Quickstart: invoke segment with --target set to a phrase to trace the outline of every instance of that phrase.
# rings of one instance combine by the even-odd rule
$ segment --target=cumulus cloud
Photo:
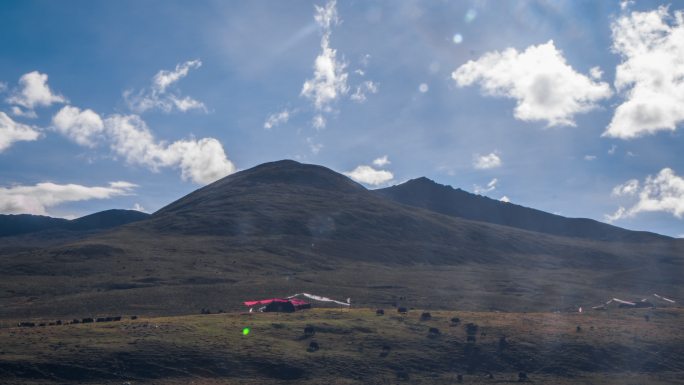
[[[13,116],[19,117],[33,119],[37,118],[37,114],[32,110],[23,110],[21,107],[17,106],[12,106],[11,108],[11,112]]]
[[[494,178],[484,187],[478,185],[474,185],[474,192],[477,194],[482,194],[490,192],[496,189],[496,186],[498,182],[498,178]]]
[[[80,145],[90,147],[95,147],[99,138],[103,134],[104,128],[104,124],[99,115],[90,109],[82,110],[76,107],[70,106],[64,106],[52,119],[53,129]]]
[[[320,53],[316,58],[314,64],[314,71],[313,78],[305,81],[300,94],[313,102],[315,108],[319,111],[326,111],[330,109],[330,104],[335,101],[341,96],[347,94],[349,90],[347,83],[348,77],[346,70],[347,65],[343,62],[337,59],[337,51],[330,47],[330,39],[333,26],[339,23],[335,0],[331,0],[324,6],[315,5],[315,13],[314,18],[316,22],[321,28],[323,32],[320,44]]]
[[[684,13],[676,10],[672,17],[667,7],[663,6],[648,12],[634,12],[620,16],[612,25],[613,50],[622,56],[622,62],[616,67],[615,87],[625,99],[617,108],[603,136],[629,139],[661,131],[674,131],[684,119],[684,36]]]
[[[169,113],[175,110],[182,112],[193,110],[207,111],[206,106],[201,102],[188,96],[181,96],[177,90],[173,89],[173,85],[183,78],[187,76],[190,70],[199,68],[203,63],[199,60],[193,60],[177,64],[174,70],[161,70],[153,77],[151,87],[137,92],[130,90],[125,91],[123,96],[129,107],[133,111],[139,113],[154,109],[158,109],[164,112]]]
[[[65,106],[54,116],[52,129],[64,135],[81,146],[94,147],[103,142],[107,142],[113,152],[124,159],[127,163],[144,166],[154,171],[168,167],[180,169],[183,180],[190,180],[199,184],[207,184],[235,172],[235,166],[227,157],[221,143],[215,138],[189,139],[180,140],[170,143],[156,140],[146,123],[137,115],[110,115],[104,119],[92,110],[82,110],[76,107]]]
[[[112,150],[117,154],[125,158],[128,163],[142,165],[155,171],[162,167],[175,167],[180,168],[182,178],[200,184],[207,184],[235,172],[235,166],[227,157],[220,142],[213,138],[179,140],[169,144],[162,142],[157,142],[144,121],[138,115],[118,115],[114,114],[103,121],[109,138]]]
[[[286,109],[282,111],[274,114],[269,115],[264,123],[264,129],[270,129],[277,126],[281,124],[287,123],[290,117],[291,113],[289,110]]]
[[[343,174],[349,177],[355,181],[365,184],[375,186],[381,185],[390,181],[394,178],[393,173],[389,171],[376,169],[371,166],[365,165],[360,165],[350,172],[346,172]]]
[[[624,183],[614,187],[611,193],[612,196],[634,196],[639,189],[639,181],[635,179],[631,179]]]
[[[566,125],[574,126],[574,115],[595,109],[597,101],[611,97],[611,91],[608,83],[595,81],[589,77],[574,70],[566,61],[561,51],[555,47],[554,43],[551,39],[547,43],[529,47],[522,52],[510,47],[502,52],[495,51],[487,53],[478,59],[470,61],[456,69],[451,75],[458,86],[462,87],[479,84],[485,95],[516,99],[517,104],[514,111],[514,118],[525,121],[546,121],[548,126]]]
[[[495,151],[491,153],[486,155],[482,155],[476,154],[473,160],[473,167],[477,169],[490,169],[500,167],[502,163],[501,159]]]
[[[584,156],[584,160],[587,161],[593,161],[597,159],[597,156],[588,154]]]
[[[0,153],[9,148],[14,143],[20,141],[33,141],[39,139],[40,133],[30,126],[16,122],[12,119],[4,112],[0,112]]]
[[[92,187],[75,184],[58,184],[47,182],[29,186],[0,187],[0,212],[7,214],[15,214],[24,213],[42,215],[48,215],[48,209],[63,203],[96,199],[108,199],[116,196],[129,195],[137,185],[120,181],[111,183],[107,186],[96,186]]]
[[[684,178],[675,174],[673,170],[669,168],[664,168],[655,176],[648,175],[642,185],[636,180],[630,180],[623,184],[616,186],[612,192],[612,196],[636,196],[638,200],[630,207],[626,208],[621,206],[615,213],[606,215],[605,219],[610,222],[624,218],[632,217],[639,213],[646,212],[664,212],[673,214],[675,217],[680,218],[684,217]]]
[[[34,71],[23,75],[19,80],[19,89],[15,90],[7,99],[7,103],[18,105],[31,110],[39,106],[49,106],[55,103],[65,103],[67,100],[63,96],[53,93],[47,83],[49,75]]]
[[[138,203],[135,203],[131,210],[142,212],[147,212],[143,206]]]
[[[391,162],[388,158],[387,154],[386,156],[385,154],[384,156],[377,158],[372,162],[373,164],[374,165],[378,167],[382,167],[390,164]]]

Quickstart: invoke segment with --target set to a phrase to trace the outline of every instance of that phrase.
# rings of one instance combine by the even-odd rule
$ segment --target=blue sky
[[[478,1],[419,2],[325,1],[174,2],[136,1],[7,1],[0,4],[0,188],[0,212],[74,217],[109,208],[140,208],[152,212],[214,179],[261,163],[285,158],[320,164],[345,173],[373,189],[421,176],[494,198],[573,217],[589,217],[633,229],[654,231],[675,236],[684,234],[684,157],[680,156],[684,138],[684,28],[681,24],[683,3],[597,1]]]

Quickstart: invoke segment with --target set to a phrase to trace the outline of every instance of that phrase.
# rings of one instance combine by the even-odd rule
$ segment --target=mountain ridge
[[[674,239],[670,237],[652,232],[629,230],[587,218],[570,218],[507,202],[503,202],[484,196],[470,193],[458,188],[437,183],[425,177],[420,177],[408,181],[401,184],[372,191],[400,203],[431,210],[445,215],[513,227],[531,231],[555,235],[590,239],[597,240],[639,242],[662,239]]]
[[[0,319],[34,314],[73,315],[109,312],[148,314],[179,314],[196,312],[203,307],[237,310],[245,299],[286,295],[303,291],[338,298],[352,298],[358,306],[387,306],[391,304],[446,308],[525,311],[557,309],[575,303],[588,303],[657,292],[676,298],[684,297],[684,278],[679,274],[684,266],[684,244],[664,237],[648,238],[647,242],[628,242],[566,237],[462,218],[396,202],[322,166],[280,160],[244,170],[192,192],[143,219],[56,245],[25,250],[5,251],[0,238],[0,279],[6,296],[0,295]]]

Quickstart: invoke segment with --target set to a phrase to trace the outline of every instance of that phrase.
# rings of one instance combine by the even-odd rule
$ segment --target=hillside
[[[54,218],[45,216],[25,214],[11,215],[0,214],[0,237],[12,236],[48,230],[88,231],[102,229],[107,229],[144,219],[150,215],[148,214],[133,210],[110,209],[71,220],[60,218]]]
[[[469,193],[462,190],[439,184],[425,177],[410,180],[402,184],[372,191],[400,203],[426,209],[443,214],[455,217],[514,227],[531,231],[567,237],[572,237],[603,241],[634,242],[645,242],[665,240],[670,237],[648,232],[632,231],[585,218],[569,218],[522,206],[511,203],[499,201],[483,196]]]
[[[375,192],[369,191],[342,175],[320,166],[283,161],[264,164],[232,175],[193,192],[144,219],[65,244],[38,249],[4,253],[0,259],[0,318],[43,316],[81,316],[105,312],[131,312],[150,315],[196,313],[202,308],[237,310],[244,299],[287,295],[304,291],[340,298],[351,297],[355,304],[369,306],[407,305],[478,310],[540,310],[575,309],[579,305],[592,305],[614,296],[633,298],[655,292],[675,298],[683,298],[684,244],[665,237],[655,237],[643,242],[619,242],[558,236],[454,217],[395,202]]]
[[[681,333],[682,310],[645,310],[579,314],[466,312],[462,311],[432,311],[430,320],[421,320],[421,310],[399,315],[394,311],[379,317],[370,309],[337,310],[314,309],[295,314],[269,313],[203,315],[130,319],[114,322],[23,328],[0,328],[0,378],[10,384],[157,384],[161,385],[300,384],[330,384],[334,385],[399,384],[452,385],[460,374],[465,384],[488,384],[517,383],[522,371],[533,384],[565,385],[576,384],[660,385],[682,383],[681,373],[684,369],[684,340]],[[307,336],[303,330],[311,326],[315,334]],[[313,342],[318,349],[310,348]]]

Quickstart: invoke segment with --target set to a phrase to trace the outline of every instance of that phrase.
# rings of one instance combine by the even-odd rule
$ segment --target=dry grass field
[[[463,383],[486,384],[518,382],[520,372],[525,372],[529,382],[539,384],[661,384],[684,383],[684,311],[680,309],[640,309],[577,313],[529,313],[432,311],[430,320],[421,320],[422,310],[411,310],[406,314],[398,314],[395,309],[385,309],[385,315],[377,316],[374,309],[315,309],[296,313],[237,313],[130,319],[114,322],[23,328],[6,326],[0,329],[0,377],[3,384],[292,384],[455,384],[461,374]],[[316,334],[307,336],[303,330],[312,325]],[[477,331],[471,330],[469,342],[467,324],[477,324]],[[311,342],[318,343],[319,350],[309,351]]]

